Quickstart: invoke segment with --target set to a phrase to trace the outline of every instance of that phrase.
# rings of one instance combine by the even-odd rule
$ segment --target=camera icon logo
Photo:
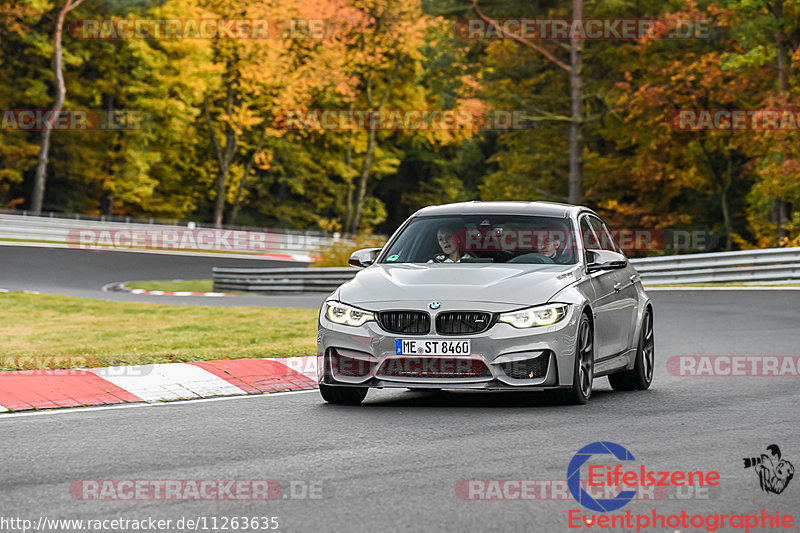
[[[743,458],[744,469],[752,468],[758,475],[761,490],[768,493],[781,494],[786,488],[793,477],[794,473],[794,466],[788,461],[783,458],[778,444],[772,444],[766,447],[767,453],[763,454],[759,457],[755,457]]]

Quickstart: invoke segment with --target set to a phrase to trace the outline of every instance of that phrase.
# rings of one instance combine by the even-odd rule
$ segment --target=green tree
[[[55,77],[56,96],[50,117],[46,120],[46,124],[42,131],[41,142],[35,176],[31,204],[31,211],[36,214],[41,212],[46,182],[46,176],[52,130],[58,114],[62,111],[66,95],[66,88],[62,64],[62,40],[63,30],[67,15],[81,4],[85,0],[66,0],[58,13],[53,34],[53,70]]]

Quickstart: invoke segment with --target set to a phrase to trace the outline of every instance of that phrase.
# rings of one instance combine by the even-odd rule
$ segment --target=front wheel
[[[562,400],[566,403],[577,405],[587,404],[592,392],[594,375],[594,339],[591,322],[586,314],[582,314],[580,320],[577,331],[576,348],[574,363],[573,383],[571,388],[559,390]]]
[[[649,388],[653,380],[654,368],[654,342],[652,310],[648,306],[644,317],[634,365],[634,369],[616,374],[609,375],[609,383],[614,390],[619,391],[645,390]]]
[[[328,386],[330,385],[320,384],[319,389],[322,397],[326,402],[334,404],[353,405],[358,405],[364,400],[367,394],[368,388],[362,387]]]

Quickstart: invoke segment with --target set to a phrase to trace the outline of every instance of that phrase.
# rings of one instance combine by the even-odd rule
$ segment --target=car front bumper
[[[330,322],[321,312],[318,330],[318,380],[320,384],[336,386],[354,386],[376,388],[430,388],[504,390],[539,390],[572,385],[578,318],[581,310],[572,304],[566,316],[555,325],[520,329],[505,323],[496,323],[486,331],[478,334],[446,335],[435,334],[415,335],[391,333],[384,330],[374,320],[356,328]],[[447,341],[467,339],[471,340],[471,356],[438,356],[396,355],[396,339],[415,339],[425,341]],[[510,311],[486,303],[459,302],[459,308],[493,312]],[[401,302],[385,308],[424,309],[421,302]],[[433,323],[436,313],[431,313]]]

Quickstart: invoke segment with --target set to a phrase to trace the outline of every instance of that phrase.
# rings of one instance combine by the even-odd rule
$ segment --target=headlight
[[[499,321],[507,323],[517,328],[527,328],[552,325],[560,321],[566,316],[568,308],[568,304],[549,304],[547,305],[534,307],[508,313],[504,313],[500,315]]]
[[[357,309],[347,305],[337,302],[327,302],[325,314],[328,319],[332,322],[339,324],[357,327],[369,321],[374,320],[374,314],[363,310]]]

